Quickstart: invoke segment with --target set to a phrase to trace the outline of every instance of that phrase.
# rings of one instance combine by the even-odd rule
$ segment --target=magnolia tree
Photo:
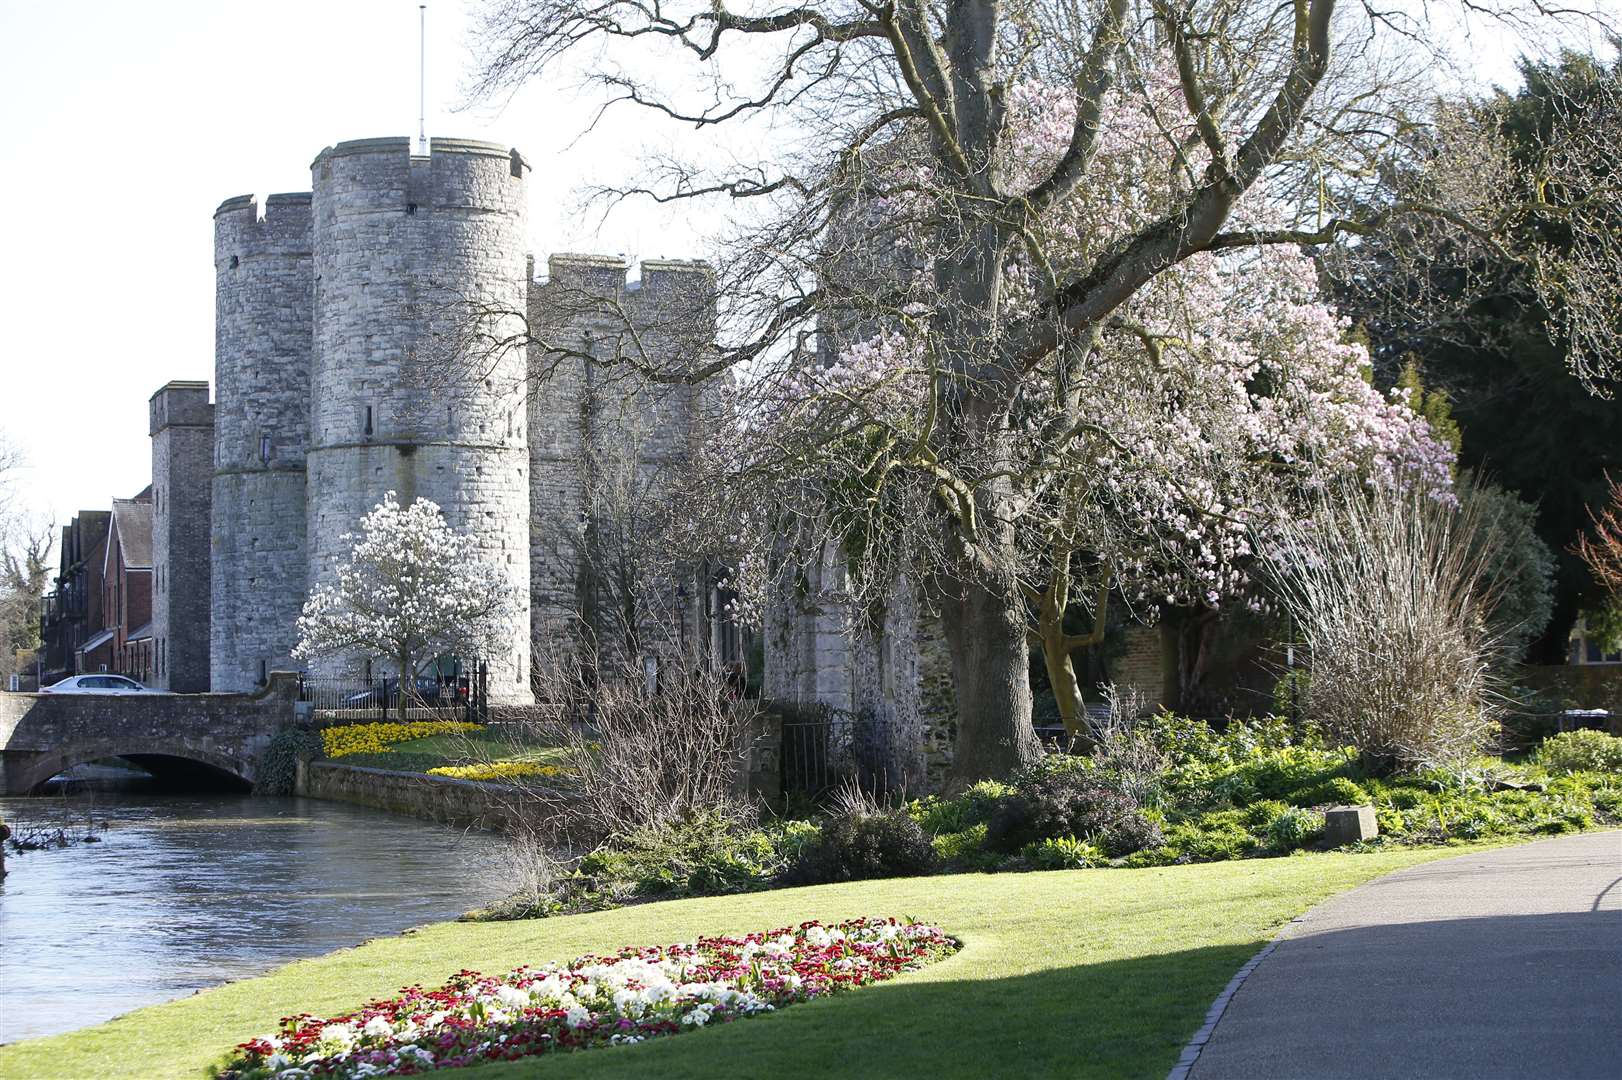
[[[602,192],[607,199],[718,200],[735,209],[717,240],[721,340],[672,355],[650,352],[643,327],[580,343],[530,327],[543,352],[679,383],[732,376],[684,505],[749,551],[785,534],[836,545],[876,601],[905,567],[943,610],[959,713],[953,783],[1006,772],[1035,758],[1027,652],[1039,640],[1060,686],[1079,638],[1059,632],[1077,585],[1098,613],[1110,594],[1144,605],[1238,593],[1259,490],[1304,483],[1319,468],[1385,482],[1445,473],[1444,453],[1409,410],[1368,390],[1361,352],[1323,303],[1305,249],[1355,233],[1430,227],[1492,233],[1497,156],[1415,157],[1411,144],[1440,138],[1422,15],[1317,0],[1039,3],[826,0],[730,7],[721,2],[645,5],[634,0],[499,0],[488,5],[480,39],[480,91],[497,94],[582,61],[605,99],[702,132],[696,157],[659,156],[645,182]],[[1412,199],[1362,214],[1394,161],[1418,161]],[[1531,41],[1546,24],[1535,1],[1503,11]]]
[[[336,581],[314,586],[298,622],[300,640],[292,655],[301,660],[323,657],[380,657],[393,661],[406,691],[424,663],[446,654],[467,658],[489,655],[503,646],[502,628],[510,619],[513,600],[509,583],[497,569],[478,559],[474,538],[449,527],[438,504],[420,497],[402,508],[392,491],[362,519],[360,532],[343,536],[354,545],[347,560],[337,568]]]

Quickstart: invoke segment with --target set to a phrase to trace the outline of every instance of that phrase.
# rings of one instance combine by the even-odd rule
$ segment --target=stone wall
[[[695,612],[683,612],[679,633],[672,608],[681,589],[697,604],[703,588],[692,568],[651,547],[659,542],[659,520],[676,471],[690,458],[694,414],[704,389],[649,380],[638,369],[672,370],[707,352],[714,340],[713,278],[706,264],[660,260],[642,262],[639,281],[627,281],[628,263],[616,256],[554,254],[548,261],[546,280],[532,283],[528,303],[530,333],[529,378],[532,629],[538,656],[559,656],[574,647],[584,619],[603,643],[622,640],[628,600],[635,600],[640,638],[661,649],[698,638]],[[605,567],[640,567],[629,580],[605,581]]]
[[[292,721],[298,692],[297,676],[287,673],[273,673],[268,686],[257,694],[134,694],[130,695],[0,694],[0,795],[26,795],[57,773],[76,764],[107,757],[176,758],[197,762],[251,783],[257,757],[277,728]]]
[[[207,382],[171,382],[156,392],[149,401],[152,462],[153,518],[152,628],[154,659],[149,685],[191,694],[210,689],[210,531],[214,427]]]
[[[539,803],[529,800],[521,789],[512,786],[344,765],[330,761],[299,762],[295,793],[301,796],[355,804],[431,821],[458,826],[503,831],[517,831],[546,811]]]

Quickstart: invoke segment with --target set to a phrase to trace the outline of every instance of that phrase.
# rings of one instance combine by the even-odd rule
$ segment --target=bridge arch
[[[23,765],[14,783],[18,794],[38,795],[52,778],[77,765],[114,757],[124,758],[146,768],[156,776],[187,775],[247,790],[252,786],[254,772],[252,763],[210,747],[194,745],[184,740],[160,740],[133,742],[120,740],[77,743],[42,753]]]

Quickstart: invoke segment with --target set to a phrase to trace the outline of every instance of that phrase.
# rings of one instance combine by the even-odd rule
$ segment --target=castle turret
[[[405,503],[421,496],[440,504],[450,525],[477,538],[480,557],[508,576],[516,606],[507,646],[487,658],[494,701],[529,701],[529,464],[524,403],[526,367],[522,350],[468,348],[472,328],[480,341],[521,334],[526,279],[524,162],[516,151],[481,142],[435,138],[428,156],[412,156],[408,138],[349,141],[324,150],[313,164],[316,316],[311,363],[307,517],[310,581],[329,580],[349,550],[342,538],[391,490]]]
[[[270,670],[289,669],[306,585],[305,451],[309,441],[310,358],[314,291],[310,194],[270,195],[262,218],[251,195],[226,200],[215,213],[216,318],[215,441],[212,509],[211,684],[215,691],[247,690],[262,681]]]
[[[211,601],[210,532],[214,422],[208,382],[171,381],[152,395],[149,406],[152,464],[152,662],[149,686],[180,692],[201,692],[209,690]]]

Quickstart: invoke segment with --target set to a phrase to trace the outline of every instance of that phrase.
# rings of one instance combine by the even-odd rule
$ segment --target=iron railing
[[[854,785],[880,798],[902,792],[906,784],[901,727],[893,721],[865,711],[857,713],[825,707],[789,710],[783,717],[781,727],[780,762],[783,796],[791,802],[802,800],[815,804],[823,802],[843,785]]]
[[[355,721],[412,720],[464,720],[483,723],[489,719],[488,667],[483,663],[451,676],[419,678],[414,685],[402,687],[398,678],[386,677],[368,679],[345,675],[329,676],[300,674],[299,700],[310,703],[316,712],[328,719]]]

